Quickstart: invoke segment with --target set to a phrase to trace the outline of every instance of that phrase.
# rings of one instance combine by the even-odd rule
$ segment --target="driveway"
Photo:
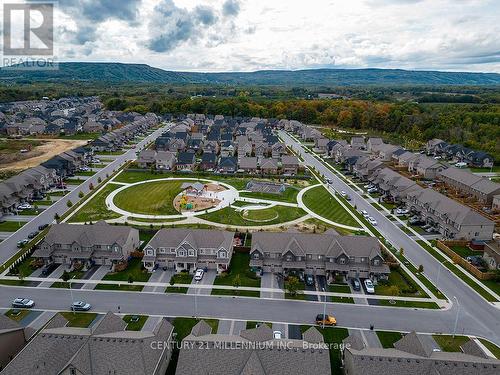
[[[88,279],[91,280],[101,280],[110,270],[109,266],[99,266],[91,275]],[[94,283],[86,283],[80,288],[82,289],[91,290],[95,288],[96,284]]]
[[[152,282],[169,282],[172,276],[174,275],[175,271],[171,269],[165,271],[160,268],[159,268],[153,272],[149,280],[147,281]],[[158,292],[165,288],[166,287],[154,286],[145,286],[143,289],[144,292]]]
[[[66,265],[62,264],[56,268],[52,273],[47,276],[49,278],[57,278],[57,279],[61,278],[62,274],[63,274],[65,269],[66,269]],[[53,281],[44,281],[38,286],[47,288],[51,286],[53,283]]]
[[[262,275],[261,280],[261,287],[264,288],[272,288],[281,289],[281,287],[278,282],[274,273],[268,272],[266,272]],[[282,291],[269,292],[265,291],[261,291],[260,293],[260,297],[263,298],[271,298],[284,299],[284,292]]]
[[[200,285],[213,285],[215,278],[217,274],[215,270],[208,270],[208,271],[204,273],[202,280],[197,283]],[[199,289],[195,287],[190,287],[188,290],[187,294],[209,295],[211,294],[211,288],[201,289]],[[196,280],[195,282],[194,277],[190,285],[196,285]]]

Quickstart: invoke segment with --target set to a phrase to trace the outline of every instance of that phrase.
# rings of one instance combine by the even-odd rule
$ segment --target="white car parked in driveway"
[[[374,226],[378,225],[377,224],[377,221],[372,217],[370,216],[368,219],[369,223]]]
[[[375,289],[373,284],[371,280],[369,279],[365,279],[364,282],[365,288],[367,293],[369,294],[373,294],[375,293]]]
[[[197,269],[195,273],[194,279],[196,280],[194,281],[201,281],[203,277],[204,273],[203,269]]]
[[[281,332],[276,330],[276,331],[273,332],[273,338],[276,339],[282,339],[282,334]]]
[[[400,208],[396,209],[396,214],[399,215],[405,215],[409,213],[409,210],[404,208]]]

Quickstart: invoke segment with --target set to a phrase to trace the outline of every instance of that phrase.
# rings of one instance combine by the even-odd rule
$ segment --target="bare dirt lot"
[[[36,166],[54,156],[77,147],[87,144],[87,140],[65,140],[61,139],[45,140],[35,140],[23,139],[19,140],[5,139],[0,139],[0,171],[17,170],[22,170]],[[21,150],[28,150],[28,152],[21,152]]]

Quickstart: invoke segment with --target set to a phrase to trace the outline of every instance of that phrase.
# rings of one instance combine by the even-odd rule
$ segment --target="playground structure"
[[[204,184],[197,182],[195,183],[186,183],[182,185],[183,191],[178,195],[174,199],[173,205],[178,212],[197,212],[206,210],[212,208],[217,207],[221,201],[218,197],[218,193],[227,189],[220,185],[212,183]]]

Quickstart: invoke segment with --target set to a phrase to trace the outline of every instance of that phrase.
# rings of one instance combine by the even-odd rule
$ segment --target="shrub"
[[[84,196],[84,194],[81,190],[78,195],[80,197],[78,198],[83,198]]]
[[[70,207],[69,208],[73,206],[73,204],[69,199],[66,204],[68,206],[66,207]]]

